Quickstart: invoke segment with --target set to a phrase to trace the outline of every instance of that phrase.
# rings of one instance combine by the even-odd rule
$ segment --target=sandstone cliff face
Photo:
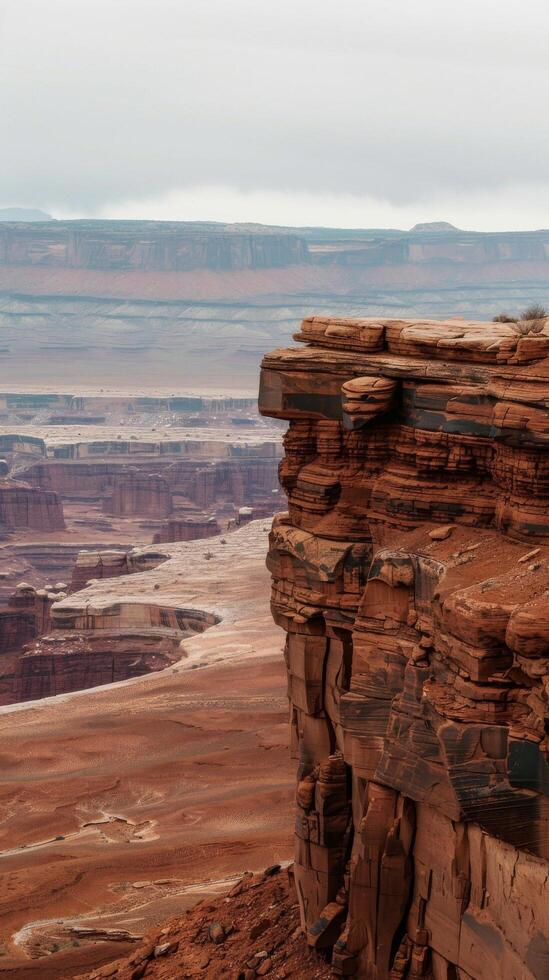
[[[63,582],[49,589],[37,589],[25,583],[20,583],[16,590],[9,598],[7,606],[0,611],[0,654],[21,650],[24,645],[32,639],[41,635],[49,629],[51,620],[50,615],[51,607],[53,603],[65,597],[66,586]]]
[[[192,501],[200,508],[208,508],[218,499],[227,499],[237,507],[268,498],[278,486],[278,467],[279,461],[277,457],[256,458],[243,456],[239,458],[216,461],[200,466],[188,461],[175,462],[165,472],[165,476],[173,490]]]
[[[228,226],[204,223],[71,221],[44,224],[0,223],[0,265],[13,266],[22,265],[93,269],[135,269],[153,271],[191,270],[200,268],[219,269],[257,269],[283,266],[307,261],[308,251],[306,243],[296,235],[279,232],[254,233]]]
[[[268,562],[273,577],[272,610],[285,632],[293,748],[298,765],[295,868],[302,919],[311,947],[331,947],[334,973],[378,980],[393,978],[541,979],[549,971],[549,910],[544,896],[549,870],[548,826],[549,520],[549,328],[546,320],[525,333],[513,325],[309,318],[296,338],[308,346],[273,352],[263,362],[260,407],[265,414],[289,420],[281,475],[290,508],[273,523]]]
[[[62,504],[56,493],[44,490],[4,478],[0,478],[0,525],[10,529],[18,527],[24,527],[42,531],[52,531],[64,529],[65,525],[64,521]]]
[[[206,443],[190,443],[189,458],[179,459],[170,442],[159,457],[139,459],[136,452],[125,460],[70,460],[52,459],[32,464],[21,473],[29,484],[58,493],[62,498],[85,502],[104,498],[106,512],[111,514],[162,517],[171,514],[173,502],[168,499],[168,492],[207,510],[217,501],[228,501],[236,506],[269,504],[278,485],[279,447],[272,443],[228,448],[235,453],[234,457],[214,459],[218,446]],[[213,459],[203,459],[210,445]],[[151,466],[157,471],[152,477]],[[176,458],[170,458],[169,448]]]
[[[137,471],[128,469],[125,473],[114,478],[110,494],[104,501],[104,509],[105,513],[117,516],[133,516],[166,517],[172,512],[172,498],[169,485],[163,477],[157,474],[144,474]]]
[[[153,543],[179,542],[204,539],[218,535],[221,530],[216,518],[172,518],[165,522],[159,531],[154,534]]]
[[[158,552],[139,549],[129,553],[117,550],[110,550],[94,551],[84,550],[80,551],[74,564],[70,586],[70,592],[76,592],[84,588],[92,580],[107,578],[113,578],[142,572],[155,567],[167,558],[165,554]]]

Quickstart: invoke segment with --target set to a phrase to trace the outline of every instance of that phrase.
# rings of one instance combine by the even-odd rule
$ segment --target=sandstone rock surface
[[[0,528],[12,529],[17,528],[30,528],[41,531],[48,531],[61,530],[65,527],[62,504],[56,492],[46,491],[9,478],[9,476],[0,476]]]
[[[220,526],[215,518],[202,517],[204,518],[173,518],[168,520],[159,531],[155,533],[153,540],[153,544],[162,543],[203,539],[216,536],[220,533]]]
[[[295,874],[303,924],[310,946],[331,948],[334,973],[375,980],[428,977],[432,980],[538,980],[549,975],[548,873],[549,769],[548,717],[549,685],[549,321],[530,329],[508,324],[311,317],[295,337],[307,346],[276,351],[264,357],[259,407],[265,414],[289,421],[280,476],[288,497],[288,512],[274,519],[269,552],[274,620],[285,630],[293,751],[298,764],[295,837]]]
[[[110,495],[104,500],[104,509],[105,513],[117,516],[132,516],[167,517],[171,513],[173,506],[169,484],[162,476],[153,473],[145,474],[129,468],[126,472],[114,478]]]

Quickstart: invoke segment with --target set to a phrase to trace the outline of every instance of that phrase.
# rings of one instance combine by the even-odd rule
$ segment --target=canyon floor
[[[217,614],[221,622],[183,641],[182,660],[165,670],[116,685],[0,708],[1,777],[0,786],[1,975],[44,979],[77,976],[125,953],[150,929],[193,906],[200,898],[224,892],[244,870],[256,871],[291,857],[292,768],[288,754],[287,707],[281,637],[270,616],[268,576],[264,566],[268,521],[257,521],[221,539],[174,544],[170,560],[149,572],[120,579],[99,581],[71,597],[72,603],[147,602],[147,591],[169,603],[170,594],[188,606]]]

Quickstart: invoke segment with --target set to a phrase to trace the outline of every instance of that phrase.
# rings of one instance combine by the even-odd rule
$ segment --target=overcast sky
[[[549,228],[549,127],[546,122],[549,99],[549,4],[542,0],[271,0],[22,0],[0,0],[0,117],[3,137],[0,155],[0,206],[37,206],[60,216],[198,219],[360,227],[406,227],[423,220],[448,220],[466,229]]]

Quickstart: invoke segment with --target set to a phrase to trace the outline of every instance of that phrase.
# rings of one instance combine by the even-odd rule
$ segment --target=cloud
[[[526,8],[513,0],[464,0],[459,4],[430,0],[282,0],[269,5],[253,0],[108,0],[4,0],[0,24],[0,109],[4,134],[0,194],[3,203],[41,206],[56,213],[141,215],[170,204],[186,212],[201,200],[222,215],[242,206],[241,220],[265,220],[284,201],[284,212],[307,215],[333,215],[328,223],[347,224],[350,213],[426,218],[435,213],[460,225],[499,220],[493,209],[505,207],[502,224],[528,225],[539,187],[544,187],[549,135],[539,118],[549,93],[549,74],[544,46],[549,24],[549,9],[534,0]],[[538,226],[549,225],[546,193],[538,197]]]
[[[107,203],[95,212],[94,217],[112,219],[187,220],[206,220],[226,222],[256,222],[280,226],[326,226],[352,228],[394,228],[407,229],[421,221],[448,220],[467,230],[501,231],[519,227],[534,230],[543,226],[542,216],[549,215],[549,182],[535,185],[514,185],[480,193],[431,195],[411,204],[394,204],[387,200],[351,194],[322,194],[299,191],[290,192],[265,189],[246,191],[226,185],[200,185],[172,190],[158,196],[133,198]],[[65,210],[57,213],[59,217],[76,218],[80,212]]]

